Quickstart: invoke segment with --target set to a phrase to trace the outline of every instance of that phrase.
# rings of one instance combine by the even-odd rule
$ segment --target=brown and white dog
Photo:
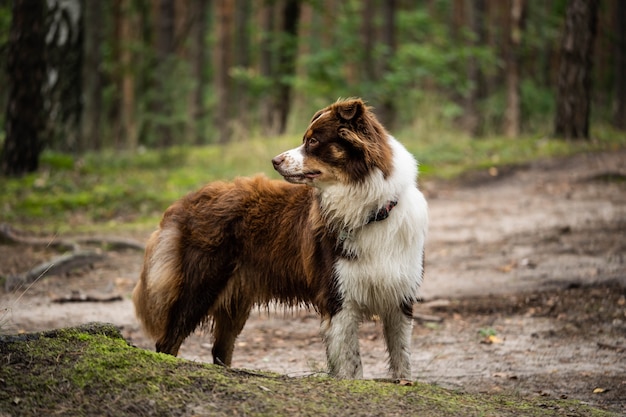
[[[322,316],[322,330],[330,374],[345,378],[361,378],[362,370],[357,331],[362,320],[377,314],[382,321],[389,357],[389,367],[394,378],[410,378],[410,346],[412,330],[412,310],[423,276],[423,255],[427,226],[427,203],[416,185],[417,165],[412,155],[388,133],[360,98],[338,102],[317,112],[308,126],[301,146],[278,155],[272,161],[275,168],[287,181],[270,180],[262,176],[211,183],[179,200],[167,209],[156,232],[149,238],[142,274],[132,296],[137,315],[149,335],[155,339],[157,351],[176,355],[184,339],[201,324],[211,322],[214,341],[212,352],[215,363],[230,365],[235,341],[254,306],[279,302],[288,306],[305,305],[314,307]]]

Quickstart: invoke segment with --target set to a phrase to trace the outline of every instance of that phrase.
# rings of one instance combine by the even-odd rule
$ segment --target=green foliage
[[[487,46],[469,46],[468,40],[474,35],[466,30],[459,30],[460,40],[450,32],[450,26],[444,22],[433,20],[429,13],[423,9],[417,9],[412,11],[400,12],[398,18],[400,31],[403,35],[392,65],[392,77],[399,77],[403,81],[397,85],[393,93],[401,93],[405,88],[420,89],[424,86],[426,81],[432,81],[435,85],[445,90],[450,90],[462,96],[466,95],[470,86],[466,71],[467,61],[472,58],[486,75],[492,75],[496,60],[492,50]]]
[[[283,137],[268,144],[257,141],[248,145],[234,143],[226,148],[211,146],[194,148],[176,147],[159,151],[147,150],[137,153],[106,151],[99,153],[90,153],[76,160],[69,156],[56,153],[45,152],[40,172],[16,179],[0,179],[0,206],[3,210],[0,222],[14,222],[32,226],[43,223],[61,230],[72,229],[78,225],[96,223],[114,225],[121,223],[149,221],[153,225],[166,207],[186,193],[210,181],[271,170],[270,158],[297,141],[292,138],[286,144]]]
[[[450,24],[434,19],[425,7],[415,7],[407,10],[397,9],[397,21],[398,47],[392,58],[388,59],[389,52],[383,44],[376,44],[372,53],[377,69],[382,75],[374,80],[360,79],[354,82],[346,71],[346,65],[352,65],[362,71],[363,50],[355,33],[360,33],[360,7],[356,7],[354,2],[346,2],[340,6],[341,10],[336,19],[335,40],[331,48],[321,48],[301,58],[301,64],[307,71],[307,79],[298,80],[296,87],[306,95],[315,98],[324,97],[328,103],[338,97],[361,96],[371,102],[378,103],[391,99],[396,103],[397,119],[403,126],[412,123],[418,115],[413,111],[432,96],[427,90],[452,91],[457,96],[465,96],[471,87],[466,74],[467,61],[472,58],[487,76],[495,72],[497,62],[493,50],[487,46],[468,46],[467,40],[473,35],[466,31],[460,31],[461,40],[452,36]],[[448,116],[458,116],[462,112],[458,106],[449,104],[444,107]],[[360,72],[357,76],[365,77]]]
[[[0,4],[0,50],[4,50],[8,42],[9,35],[11,22],[12,19],[11,2],[6,1],[2,1]]]
[[[40,158],[40,163],[43,165],[55,170],[69,170],[73,169],[74,165],[74,157],[70,155],[52,151],[48,151],[43,153]]]
[[[171,129],[176,136],[176,144],[181,145],[190,144],[184,128],[190,123],[187,107],[190,93],[195,86],[188,63],[177,57],[171,57],[156,71],[146,71],[150,84],[160,87],[150,89],[140,97],[139,114],[139,128],[141,132],[140,144],[147,146],[159,145],[161,130],[165,127]],[[159,111],[154,111],[157,106],[162,107]]]
[[[497,335],[497,331],[494,329],[490,327],[486,328],[480,328],[478,331],[478,333],[481,338],[485,338],[491,336],[495,336]]]
[[[258,138],[222,146],[213,145],[200,147],[175,147],[165,150],[143,150],[137,153],[109,151],[87,154],[80,158],[49,152],[43,154],[41,171],[24,177],[11,179],[0,178],[0,222],[10,222],[26,227],[43,226],[61,231],[74,230],[79,227],[115,227],[133,224],[148,224],[153,228],[164,210],[176,199],[210,181],[263,172],[272,177],[278,178],[271,165],[271,158],[284,150],[297,146],[300,142],[300,136],[284,136],[275,138]],[[617,149],[626,146],[626,138],[617,131],[602,125],[593,130],[594,141],[571,143],[539,136],[525,136],[516,140],[493,136],[477,140],[451,129],[447,117],[423,105],[418,110],[421,118],[410,127],[398,131],[396,135],[419,160],[422,181],[432,177],[452,178],[470,170],[486,170],[504,165],[521,164],[534,159],[575,153]]]

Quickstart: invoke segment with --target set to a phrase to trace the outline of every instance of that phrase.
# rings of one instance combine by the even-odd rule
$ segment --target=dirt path
[[[496,177],[482,172],[455,183],[423,183],[429,199],[431,219],[423,303],[414,308],[417,318],[413,336],[413,368],[416,379],[470,391],[496,392],[506,390],[526,394],[578,399],[626,413],[626,150],[610,153],[578,156],[566,159],[537,162],[530,166],[501,170]],[[123,334],[137,346],[152,348],[152,343],[143,337],[135,319],[129,296],[138,275],[142,254],[133,251],[108,254],[107,260],[89,270],[78,271],[67,277],[45,277],[26,291],[0,292],[0,332],[34,331],[95,321],[108,321],[123,327]],[[319,321],[313,312],[287,311],[255,312],[238,340],[233,366],[269,370],[296,376],[324,369],[324,349],[318,333]],[[386,377],[386,360],[381,325],[365,322],[360,333],[365,376],[369,378]],[[22,271],[53,255],[50,250],[0,245],[0,276]],[[198,331],[185,342],[180,355],[191,360],[210,361],[211,340]],[[53,299],[70,294],[73,290],[98,295],[121,294],[124,300],[110,303],[53,303]],[[148,233],[134,238],[146,239]]]

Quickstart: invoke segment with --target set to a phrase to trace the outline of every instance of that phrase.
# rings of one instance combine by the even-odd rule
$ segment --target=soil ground
[[[415,379],[471,392],[508,392],[578,400],[626,414],[626,149],[613,152],[541,161],[528,165],[474,173],[454,182],[426,181],[422,186],[429,200],[431,224],[427,249],[426,276],[422,291],[423,302],[415,306],[412,358]],[[153,349],[153,343],[145,338],[134,316],[130,294],[138,276],[143,254],[130,251],[108,251],[105,260],[62,276],[46,276],[27,288],[0,292],[0,332],[5,333],[29,332],[75,325],[91,321],[111,322],[122,328],[123,335],[136,346]],[[319,333],[319,319],[313,311],[274,308],[254,312],[237,342],[233,367],[275,371],[296,377],[324,370],[324,349]],[[27,271],[40,262],[59,255],[51,249],[24,245],[0,245],[0,277]],[[361,328],[361,348],[366,378],[387,378],[386,357],[380,324],[366,321]],[[210,361],[211,338],[199,330],[184,342],[180,356],[197,361]],[[54,301],[77,292],[96,297],[123,296],[119,302],[58,303]],[[144,242],[149,232],[126,236]]]

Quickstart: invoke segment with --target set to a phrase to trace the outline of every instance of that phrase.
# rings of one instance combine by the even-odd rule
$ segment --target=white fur
[[[341,291],[346,300],[353,301],[367,314],[380,314],[399,304],[408,297],[416,297],[422,278],[422,259],[428,222],[426,201],[416,184],[417,166],[415,159],[401,144],[391,137],[394,165],[391,175],[385,180],[380,172],[374,173],[371,180],[366,180],[362,186],[334,185],[322,191],[322,206],[333,207],[332,215],[344,217],[346,226],[346,239],[343,243],[344,249],[358,258],[358,262],[343,258],[338,260],[335,267],[338,274]],[[397,200],[398,204],[385,220],[364,225],[364,220],[372,212],[389,200]],[[358,209],[363,206],[370,206],[368,210]]]
[[[322,334],[326,347],[326,351],[329,370],[331,374],[341,378],[362,378],[363,373],[362,364],[360,357],[358,335],[358,328],[361,321],[360,314],[353,309],[344,305],[343,309],[330,319],[323,320],[321,328]]]
[[[178,246],[181,234],[179,229],[174,227],[166,227],[159,231],[158,242],[155,247],[153,255],[150,260],[149,270],[151,271],[147,284],[148,293],[155,294],[166,294],[171,291],[165,291],[167,287],[171,286],[172,276],[177,276]]]
[[[304,161],[304,145],[300,146],[284,153],[287,155],[288,160],[290,160],[293,167],[293,169],[297,169],[302,172],[302,168]]]
[[[422,281],[423,265],[423,251],[428,224],[426,200],[417,187],[417,163],[411,154],[394,138],[389,137],[393,155],[393,170],[386,180],[380,171],[373,172],[361,185],[334,184],[321,188],[321,202],[325,214],[333,218],[340,218],[344,228],[344,251],[354,255],[356,259],[340,258],[335,264],[340,292],[343,297],[343,310],[323,327],[329,353],[329,366],[338,366],[338,375],[348,377],[359,377],[360,368],[353,365],[360,361],[358,349],[354,349],[355,335],[353,329],[363,318],[376,314],[383,320],[384,332],[390,359],[390,368],[394,378],[410,378],[410,344],[412,320],[404,315],[399,306],[416,298]],[[370,213],[391,200],[397,200],[398,204],[391,212],[388,218],[382,221],[364,224]]]
[[[142,291],[139,284],[133,292],[133,298],[135,302],[135,307],[144,311],[139,316],[156,318],[143,323],[144,329],[151,336],[156,339],[162,336],[166,330],[164,328],[170,307],[178,295],[177,290],[176,278],[178,274],[178,244],[181,234],[178,228],[166,227],[153,233],[150,238],[149,245],[154,242],[153,251],[145,266],[145,287]],[[138,304],[138,300],[144,296],[149,298]]]

